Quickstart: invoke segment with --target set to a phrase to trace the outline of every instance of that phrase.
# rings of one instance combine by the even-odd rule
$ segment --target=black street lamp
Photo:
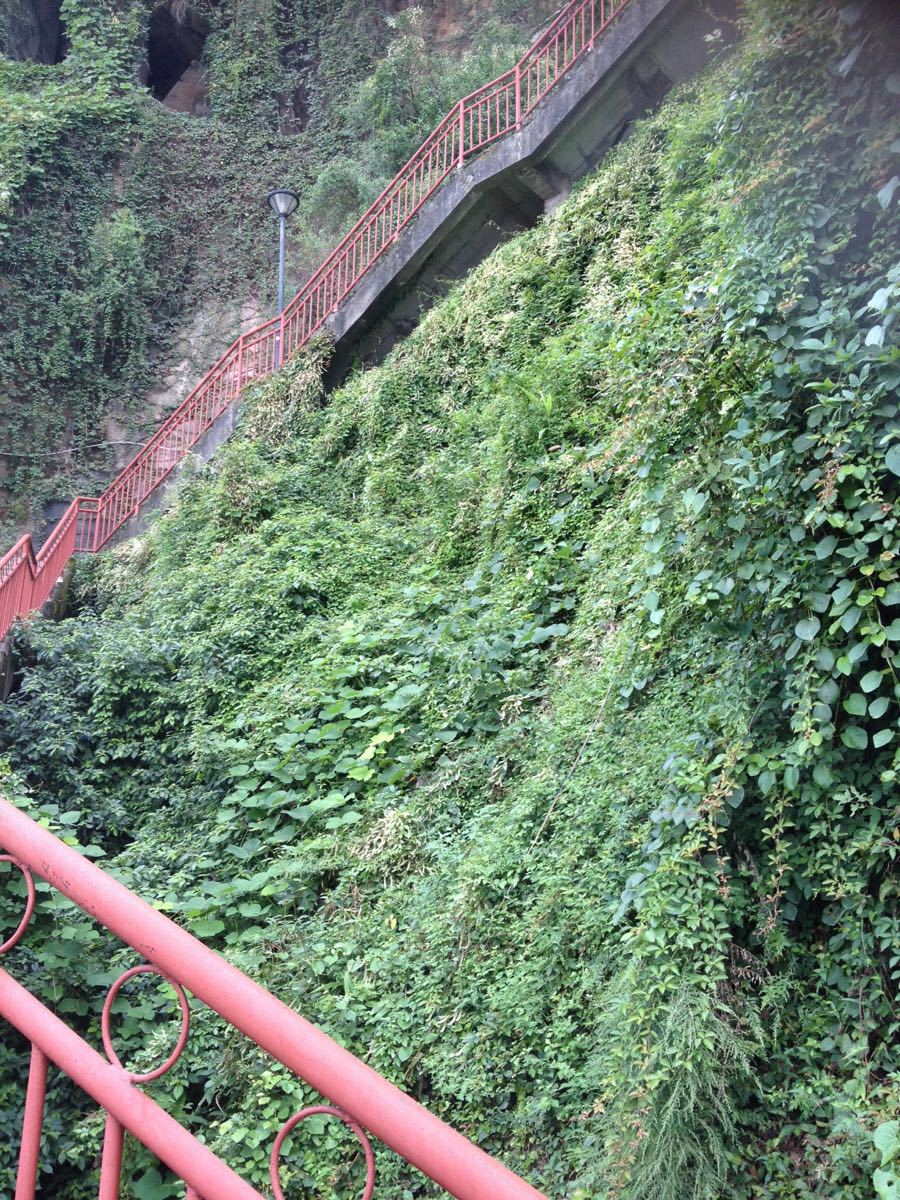
[[[278,288],[278,316],[281,317],[284,309],[285,244],[285,232],[286,218],[295,211],[299,203],[299,197],[291,191],[283,189],[278,189],[268,193],[267,202],[279,219],[279,265]],[[283,325],[279,330],[277,345],[277,366],[281,367],[283,352]]]

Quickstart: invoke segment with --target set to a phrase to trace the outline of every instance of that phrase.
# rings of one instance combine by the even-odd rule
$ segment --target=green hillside
[[[289,291],[299,287],[457,99],[509,67],[553,9],[553,0],[425,0],[412,8],[386,0],[0,0],[0,538],[10,543],[25,529],[39,529],[44,503],[99,493],[244,327],[260,323],[275,310],[277,236],[264,196],[273,187],[296,188],[302,203],[291,227],[287,280]],[[204,72],[206,116],[173,111],[148,84],[165,66],[178,74],[184,62],[171,63],[173,29],[188,41]],[[60,42],[33,61],[34,45],[22,34],[31,14],[46,29],[54,12],[61,22]]]
[[[557,1200],[875,1200],[873,1131],[896,1114],[898,1098],[897,729],[900,625],[897,215],[900,87],[885,7],[755,0],[740,48],[672,99],[537,229],[502,248],[434,310],[382,368],[359,374],[325,399],[319,381],[324,344],[250,395],[238,437],[186,482],[151,532],[79,568],[75,611],[58,625],[36,620],[18,636],[27,668],[20,692],[0,712],[6,786],[125,881]],[[272,1133],[311,1094],[198,1013],[190,1051],[157,1097],[260,1186]],[[130,956],[50,900],[14,969],[95,1038],[98,995]],[[75,1200],[91,1195],[99,1121],[57,1082],[48,1152],[66,1161],[41,1194]],[[349,1200],[359,1194],[358,1163],[341,1173],[347,1143],[328,1125],[294,1148],[293,1194]],[[439,1194],[380,1148],[379,1198],[411,1200]],[[0,1123],[13,1127],[24,1047],[0,1046]],[[180,1195],[135,1156],[136,1200]],[[149,995],[125,1019],[121,1042],[138,1046]],[[0,1137],[0,1193],[10,1185],[7,1137]]]

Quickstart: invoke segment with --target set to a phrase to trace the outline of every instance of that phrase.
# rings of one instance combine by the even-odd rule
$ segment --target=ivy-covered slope
[[[10,761],[5,786],[117,874],[554,1197],[584,1200],[870,1200],[879,1159],[871,1135],[897,1111],[897,731],[900,604],[896,503],[900,461],[898,315],[896,75],[887,13],[873,6],[756,0],[739,50],[644,124],[554,216],[486,261],[385,364],[322,399],[317,354],[289,366],[248,401],[241,434],[188,482],[153,531],[81,569],[77,613],[58,625],[36,620],[19,639],[28,665],[20,692],[0,713],[0,749]],[[199,1014],[191,1051],[160,1097],[237,1167],[261,1183],[271,1133],[309,1094]],[[45,895],[37,927],[13,968],[94,1037],[100,985],[131,958]],[[88,1197],[99,1126],[62,1082],[56,1084],[47,1156],[63,1158],[46,1196]],[[359,1193],[358,1164],[340,1174],[346,1143],[324,1126],[293,1150],[294,1188],[343,1199]],[[123,1045],[167,1044],[148,994],[123,1017]],[[24,1048],[4,1042],[0,1109],[10,1141]],[[384,1152],[379,1194],[390,1200],[436,1195]],[[135,1154],[136,1198],[177,1194]]]
[[[30,5],[19,0],[0,0],[0,538],[7,542],[24,527],[39,531],[44,503],[98,492],[241,330],[269,316],[274,306],[276,229],[264,197],[272,186],[295,187],[303,201],[290,226],[288,286],[298,287],[454,102],[507,67],[553,8],[552,0],[526,4],[518,0],[434,0],[397,15],[390,0],[251,1],[61,0],[64,58],[56,64],[12,60],[15,32]],[[210,91],[211,115],[199,118],[166,109],[144,86],[152,15],[158,9],[210,29],[201,56]]]

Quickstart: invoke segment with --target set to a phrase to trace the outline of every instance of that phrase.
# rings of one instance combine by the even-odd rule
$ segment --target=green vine
[[[359,373],[322,403],[320,345],[250,396],[243,430],[207,468],[192,472],[153,531],[81,570],[72,620],[22,629],[23,686],[0,712],[0,751],[10,759],[4,787],[158,905],[551,1195],[581,1200],[870,1199],[893,1186],[898,1059],[897,807],[900,608],[897,513],[900,470],[896,77],[876,6],[756,0],[740,47],[638,128],[548,221],[491,256],[378,370]],[[161,1099],[251,1180],[264,1187],[269,1133],[312,1094],[199,1014],[196,1041]],[[104,975],[131,959],[71,917],[60,933],[51,904],[13,967],[92,1038]],[[325,1124],[293,1151],[290,1185],[348,1200],[360,1191],[341,1136]],[[71,1200],[89,1196],[99,1130],[86,1109],[83,1121],[51,1123],[48,1149],[66,1164],[44,1187]],[[379,1186],[390,1200],[435,1193],[385,1152]],[[177,1186],[135,1150],[135,1196],[170,1200]],[[137,1052],[157,999],[148,994],[125,1015],[122,1044]],[[18,1084],[24,1047],[4,1045],[6,1098]],[[134,226],[114,230],[134,249]],[[163,236],[144,216],[144,238]]]

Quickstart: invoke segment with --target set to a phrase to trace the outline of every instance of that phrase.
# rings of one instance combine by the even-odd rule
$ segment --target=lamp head
[[[294,192],[284,189],[276,189],[268,194],[267,201],[273,212],[280,217],[287,217],[295,211],[299,203],[299,198]]]

